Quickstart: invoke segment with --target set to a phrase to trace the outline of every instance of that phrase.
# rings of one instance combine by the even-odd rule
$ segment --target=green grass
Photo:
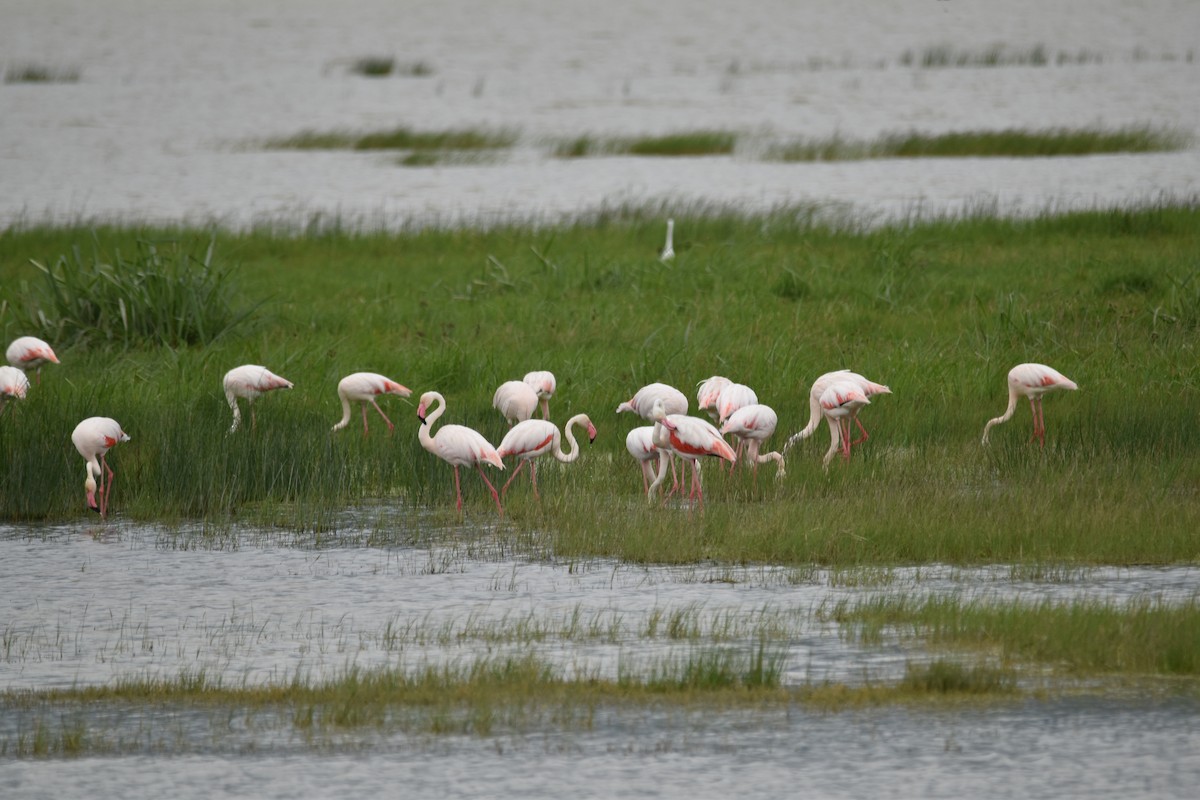
[[[236,520],[328,534],[346,507],[370,501],[395,509],[371,540],[406,542],[432,527],[465,532],[496,523],[495,511],[476,474],[463,475],[466,509],[461,523],[454,511],[450,468],[417,445],[415,401],[386,396],[379,402],[398,425],[392,437],[375,417],[371,435],[328,431],[339,415],[335,383],[353,370],[380,371],[419,392],[435,388],[449,399],[445,421],[470,425],[496,443],[507,428],[489,403],[496,385],[535,369],[552,369],[560,381],[552,418],[588,411],[601,433],[576,464],[543,466],[539,504],[523,480],[513,484],[496,537],[524,550],[573,558],[603,556],[650,563],[731,562],[859,567],[925,563],[1054,565],[1195,563],[1200,557],[1199,367],[1195,352],[1200,323],[1200,212],[1185,203],[1009,220],[975,217],[881,228],[818,222],[803,208],[762,217],[674,211],[677,239],[690,243],[669,266],[657,261],[665,215],[630,209],[554,228],[507,227],[403,233],[217,234],[216,252],[239,269],[229,279],[240,300],[257,310],[251,327],[210,344],[167,347],[154,336],[128,347],[54,341],[62,364],[45,366],[41,383],[0,417],[0,517],[11,520],[83,520],[83,467],[68,438],[78,420],[99,413],[117,418],[133,438],[109,453],[116,475],[111,507],[117,518],[162,521],[202,520],[215,531]],[[692,394],[697,380],[720,373],[750,385],[780,416],[775,446],[808,421],[807,388],[822,371],[850,366],[893,389],[861,413],[872,436],[849,461],[821,470],[826,431],[790,451],[786,480],[705,468],[705,511],[647,505],[623,437],[638,421],[612,411],[639,386],[661,379]],[[0,238],[0,332],[6,342],[26,332],[15,314],[19,283],[38,278],[30,259],[47,265],[93,237],[92,230],[12,229]],[[1005,409],[1005,372],[1023,360],[1049,363],[1080,383],[1080,391],[1046,399],[1047,447],[1030,446],[1028,405],[980,446],[984,423]],[[226,437],[230,416],[219,386],[223,372],[240,363],[262,363],[297,385],[257,401],[258,428]],[[210,232],[103,229],[93,232],[105,251],[133,251],[138,240],[179,240],[179,252],[203,252]]]
[[[342,131],[305,131],[293,136],[267,140],[263,145],[266,149],[331,150],[343,149],[363,151],[370,150],[478,150],[511,148],[517,138],[516,132],[505,130],[469,129],[438,131],[418,131],[403,126],[395,129],[366,133],[354,133]]]
[[[75,66],[53,65],[34,63],[16,63],[7,65],[4,71],[4,83],[8,84],[29,83],[75,83],[79,81],[81,76],[81,69]]]
[[[604,155],[629,155],[655,157],[691,157],[733,154],[738,136],[726,131],[699,130],[673,133],[659,136],[602,138],[586,135],[558,142],[553,148],[554,155],[561,158],[574,158]]]

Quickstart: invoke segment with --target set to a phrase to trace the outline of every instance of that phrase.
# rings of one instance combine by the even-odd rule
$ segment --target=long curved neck
[[[445,398],[438,393],[434,393],[433,401],[437,405],[426,412],[423,422],[418,431],[419,442],[426,450],[432,452],[436,452],[436,445],[431,431],[434,424],[445,411]]]
[[[236,429],[238,427],[241,420],[241,414],[236,395],[231,391],[227,391],[226,396],[229,404],[232,410],[233,418],[233,424],[231,431]]]
[[[340,430],[346,427],[349,422],[351,414],[351,406],[349,398],[344,395],[339,393],[343,412],[342,418],[333,428],[334,431]]]
[[[1014,415],[1018,400],[1019,392],[1014,388],[1010,386],[1009,393],[1009,402],[1006,410],[1002,416],[989,420],[985,426],[983,438],[983,443],[987,442],[989,430],[995,425],[1000,424],[1008,421]]]
[[[564,450],[556,444],[553,454],[556,459],[563,463],[570,463],[577,459],[579,455],[579,446],[573,432],[574,426],[580,422],[584,415],[577,415],[569,420],[566,425],[565,432],[565,437],[570,448],[569,452]]]

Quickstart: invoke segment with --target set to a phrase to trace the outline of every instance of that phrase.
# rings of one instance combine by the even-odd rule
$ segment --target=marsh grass
[[[654,157],[691,157],[733,154],[738,140],[736,133],[713,130],[698,130],[674,133],[658,136],[605,138],[586,135],[558,142],[553,146],[552,151],[556,157],[569,158],[610,155],[628,155]]]
[[[80,80],[82,71],[79,67],[74,66],[43,64],[30,62],[8,64],[4,70],[4,82],[8,84],[31,83],[75,83]]]
[[[366,133],[356,133],[341,131],[305,131],[292,136],[267,140],[262,146],[268,149],[329,150],[341,149],[362,151],[385,150],[442,151],[457,150],[485,150],[509,148],[516,142],[518,135],[516,131],[501,129],[465,129],[438,131],[420,131],[405,127]]]

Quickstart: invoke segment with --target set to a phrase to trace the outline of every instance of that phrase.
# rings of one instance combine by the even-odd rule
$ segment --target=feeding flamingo
[[[660,254],[660,261],[665,262],[672,260],[675,256],[675,252],[673,248],[673,239],[674,219],[668,219],[667,224],[666,239],[665,244]]]
[[[40,367],[46,363],[60,363],[58,359],[50,345],[41,339],[30,336],[24,336],[16,339],[8,346],[6,353],[6,358],[10,365],[23,371],[36,369],[36,380],[40,385]]]
[[[717,404],[721,391],[733,383],[730,379],[715,375],[698,383],[697,400],[699,410],[707,412],[714,423],[719,422],[719,415],[717,411]]]
[[[333,426],[332,431],[340,430],[348,425],[351,414],[351,401],[361,401],[364,430],[364,437],[368,435],[367,404],[373,405],[388,426],[389,432],[394,431],[394,425],[374,399],[377,394],[393,394],[408,398],[411,394],[411,390],[384,376],[376,373],[359,372],[347,376],[338,383],[337,391],[341,402],[343,413],[341,420]]]
[[[840,380],[833,383],[822,393],[819,400],[824,414],[830,422],[831,434],[831,445],[823,460],[823,466],[827,467],[838,449],[839,441],[844,459],[849,460],[851,454],[850,427],[850,420],[855,417],[859,409],[870,403],[866,393],[858,382],[851,380]]]
[[[715,427],[705,420],[680,414],[667,414],[662,399],[656,399],[651,408],[651,418],[655,420],[654,444],[660,450],[660,463],[658,476],[648,490],[648,496],[652,497],[665,478],[667,454],[671,452],[692,464],[692,477],[689,499],[696,499],[702,507],[703,501],[700,460],[707,455],[734,462],[736,457],[734,452]]]
[[[225,395],[233,413],[233,422],[229,432],[233,433],[240,426],[241,416],[237,398],[245,398],[252,417],[252,427],[256,425],[253,401],[263,393],[277,389],[292,389],[295,384],[258,365],[243,365],[230,370],[225,375],[223,381]]]
[[[579,448],[572,429],[577,425],[586,425],[589,443],[593,442],[597,434],[595,426],[586,414],[579,414],[572,417],[565,426],[565,434],[570,450],[564,452],[561,446],[562,435],[557,426],[547,420],[530,419],[517,424],[508,431],[497,450],[500,457],[516,456],[518,465],[502,488],[501,495],[505,494],[509,485],[514,481],[523,467],[529,463],[534,496],[538,497],[536,477],[536,458],[550,452],[560,463],[571,463],[579,457]]]
[[[1077,384],[1051,367],[1035,363],[1024,363],[1013,367],[1008,374],[1009,400],[1008,406],[1004,414],[987,422],[982,439],[983,444],[987,444],[990,429],[995,425],[1003,423],[1011,419],[1015,411],[1019,396],[1027,397],[1030,403],[1034,426],[1030,441],[1037,439],[1044,448],[1045,428],[1042,406],[1042,396],[1058,389],[1078,390]]]
[[[643,485],[644,493],[648,494],[650,482],[654,481],[654,475],[652,462],[659,460],[659,452],[653,441],[655,426],[642,426],[631,430],[626,438],[626,447],[628,452],[639,462],[643,476]]]
[[[505,382],[498,387],[494,394],[492,403],[494,408],[498,410],[506,420],[510,427],[514,424],[531,418],[539,403],[539,397],[537,391],[531,386],[523,381],[513,381]]]
[[[129,437],[115,420],[105,417],[90,417],[79,423],[74,430],[71,437],[76,449],[85,460],[87,476],[85,481],[86,501],[89,508],[100,513],[101,519],[106,517],[108,502],[114,471],[106,464],[106,452],[120,442],[130,441]],[[97,479],[100,479],[99,492],[99,500],[97,504]]]
[[[15,399],[24,399],[30,386],[29,382],[24,372],[17,368],[9,366],[0,366],[0,415],[4,412],[6,400]]]
[[[743,406],[729,416],[719,431],[724,435],[732,434],[739,439],[739,450],[741,443],[746,443],[746,461],[752,465],[756,474],[758,464],[774,460],[777,464],[776,479],[782,479],[785,475],[784,457],[778,452],[759,453],[761,446],[776,430],[778,419],[776,412],[768,406],[760,404],[751,404]]]
[[[810,411],[810,418],[806,427],[789,438],[781,450],[785,455],[799,441],[812,435],[824,417],[829,424],[832,436],[837,435],[834,422],[825,416],[820,399],[825,390],[838,381],[847,380],[856,383],[868,398],[877,394],[891,394],[890,387],[877,383],[849,370],[840,370],[823,374],[814,381],[809,393]],[[864,442],[869,438],[856,412],[852,416],[861,434],[860,438],[850,442],[850,446]]]
[[[522,381],[534,389],[540,401],[544,419],[549,419],[548,401],[554,394],[556,390],[556,380],[554,374],[548,371],[534,371],[526,374]]]
[[[669,385],[655,382],[642,387],[629,400],[618,405],[616,413],[630,411],[649,421],[653,421],[650,415],[655,400],[661,400],[667,414],[686,414],[688,410],[688,400],[680,391]],[[673,478],[672,493],[679,488],[679,481],[675,469],[673,454],[668,451],[664,457],[670,462]]]
[[[478,432],[465,426],[454,424],[443,425],[435,435],[430,435],[430,429],[445,411],[446,402],[443,396],[435,391],[428,391],[421,396],[418,408],[418,417],[422,423],[418,434],[421,445],[428,451],[452,465],[456,495],[456,509],[461,512],[462,502],[459,474],[459,466],[474,466],[489,489],[502,517],[503,511],[498,493],[482,470],[481,463],[488,463],[501,470],[505,468],[502,460],[496,449]],[[427,410],[436,403],[438,407],[427,414]]]

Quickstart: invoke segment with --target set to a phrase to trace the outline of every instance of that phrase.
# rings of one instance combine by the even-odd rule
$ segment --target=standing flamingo
[[[240,426],[241,414],[237,401],[239,397],[246,399],[252,420],[252,428],[256,425],[253,401],[263,393],[277,389],[292,389],[295,384],[258,365],[243,365],[230,370],[225,375],[223,381],[225,395],[233,413],[233,422],[229,432],[233,433]]]
[[[554,394],[556,390],[556,379],[552,372],[546,371],[534,371],[526,374],[523,379],[525,383],[535,390],[540,401],[544,419],[549,419],[548,401]]]
[[[494,394],[492,403],[494,408],[498,410],[506,420],[510,427],[514,424],[531,418],[539,403],[539,396],[535,389],[523,381],[505,381],[498,387]]]
[[[655,382],[642,387],[629,400],[618,405],[616,413],[630,411],[649,421],[654,421],[650,415],[654,402],[660,399],[667,414],[686,414],[688,410],[688,401],[685,395],[677,389],[666,384]],[[670,462],[673,479],[672,493],[680,487],[672,452],[668,451],[661,457]]]
[[[1003,423],[1011,419],[1015,411],[1019,396],[1026,396],[1030,402],[1034,428],[1030,441],[1037,439],[1044,448],[1045,428],[1042,405],[1042,397],[1047,393],[1058,389],[1078,390],[1077,384],[1051,367],[1035,363],[1024,363],[1014,367],[1008,372],[1009,402],[1004,415],[987,421],[982,440],[983,445],[987,444],[990,429],[995,425]]]
[[[337,390],[341,402],[343,413],[341,420],[333,426],[332,431],[341,430],[348,425],[351,414],[351,401],[361,401],[364,430],[364,438],[368,434],[367,411],[367,403],[373,405],[388,426],[389,432],[394,431],[394,425],[374,399],[377,394],[393,394],[408,398],[411,394],[411,390],[382,375],[374,373],[361,372],[348,375],[339,382]]]
[[[809,392],[810,418],[806,427],[789,438],[782,449],[784,455],[801,440],[810,436],[815,432],[823,418],[829,422],[832,436],[834,432],[835,423],[825,416],[820,400],[822,394],[835,382],[846,380],[856,383],[868,398],[877,394],[891,394],[890,387],[873,382],[859,374],[844,369],[823,374],[815,380]],[[853,445],[865,442],[869,437],[856,412],[852,417],[861,434],[860,438],[849,443]]]
[[[488,463],[501,470],[505,468],[502,460],[496,449],[478,432],[464,426],[453,424],[443,425],[436,435],[431,436],[429,431],[445,410],[446,402],[443,396],[435,391],[428,391],[421,396],[418,408],[418,417],[422,423],[419,432],[419,441],[425,449],[453,466],[454,482],[456,491],[457,509],[461,513],[462,503],[459,474],[459,466],[474,466],[489,489],[500,513],[503,517],[503,510],[498,493],[482,470],[481,463]],[[430,413],[425,413],[434,402],[438,406]]]
[[[662,399],[656,399],[651,408],[651,418],[655,420],[654,444],[660,451],[660,464],[658,476],[648,490],[648,496],[652,497],[665,478],[667,458],[667,453],[673,453],[692,464],[692,479],[689,496],[703,506],[703,495],[699,459],[711,455],[734,463],[736,457],[734,452],[715,427],[705,420],[680,414],[667,414]]]
[[[826,388],[819,399],[824,415],[830,420],[831,436],[831,445],[823,460],[823,466],[827,468],[838,448],[839,440],[844,458],[848,461],[851,455],[850,420],[855,417],[859,409],[871,402],[859,383],[852,380],[836,381]]]
[[[6,401],[12,399],[24,399],[30,386],[29,382],[24,372],[15,367],[7,366],[0,366],[0,415],[2,415],[5,408]]]
[[[720,431],[724,435],[732,434],[740,440],[739,444],[747,443],[746,460],[752,464],[756,475],[758,464],[774,460],[777,464],[776,479],[782,479],[785,475],[785,465],[783,456],[778,452],[759,453],[761,446],[776,430],[778,419],[776,412],[768,406],[760,404],[749,404],[741,407],[727,418]]]
[[[114,473],[108,466],[106,460],[106,452],[119,442],[130,441],[129,437],[115,420],[105,417],[90,417],[79,423],[72,433],[72,441],[80,454],[85,459],[87,476],[85,482],[87,507],[100,513],[101,518],[106,518],[109,494]],[[97,479],[100,479],[99,502],[97,504]]]
[[[586,414],[578,414],[569,419],[565,427],[565,436],[571,450],[564,452],[561,446],[562,435],[557,426],[547,420],[530,419],[517,424],[508,431],[497,450],[500,457],[516,456],[519,464],[502,488],[501,495],[505,494],[509,485],[514,481],[523,467],[529,463],[534,496],[538,497],[536,477],[536,458],[549,452],[561,463],[571,463],[579,457],[579,448],[573,432],[574,425],[586,425],[589,443],[593,442],[597,434],[595,426]]]
[[[58,359],[50,345],[43,340],[30,336],[24,336],[16,339],[8,346],[6,353],[6,358],[11,366],[26,371],[36,368],[36,380],[40,385],[40,367],[46,363],[60,363]]]
[[[733,383],[730,379],[715,375],[698,383],[697,400],[699,410],[707,412],[714,423],[719,422],[719,415],[717,411],[717,404],[722,390]]]
[[[654,480],[652,462],[659,460],[659,452],[653,441],[655,426],[642,426],[631,430],[626,438],[626,447],[628,452],[639,462],[643,476],[643,485],[644,493],[648,495],[650,482]]]
[[[667,228],[665,244],[660,254],[660,261],[665,262],[672,260],[675,256],[675,252],[673,246],[673,239],[674,219],[667,219]]]

